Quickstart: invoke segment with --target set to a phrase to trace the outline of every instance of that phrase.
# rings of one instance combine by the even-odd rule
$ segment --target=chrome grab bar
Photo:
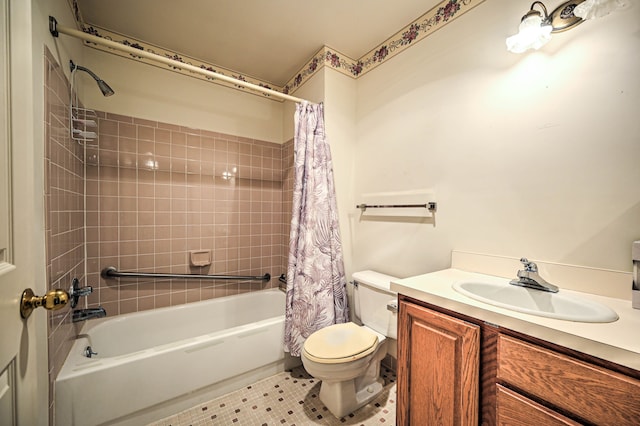
[[[262,276],[242,276],[220,275],[194,274],[182,274],[160,273],[122,272],[124,271],[119,271],[113,266],[105,267],[101,272],[102,278],[106,279],[129,278],[140,278],[163,279],[199,279],[222,280],[249,280],[268,281],[272,278],[269,273],[266,273]]]

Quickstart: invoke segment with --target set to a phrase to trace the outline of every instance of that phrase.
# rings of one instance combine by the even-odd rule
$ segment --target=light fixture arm
[[[564,31],[573,27],[583,22],[583,19],[574,15],[573,11],[576,6],[584,2],[586,0],[569,0],[562,3],[549,14],[548,10],[543,2],[539,1],[533,2],[528,12],[522,17],[522,21],[533,15],[541,16],[543,25],[551,25],[553,33]],[[542,12],[534,9],[538,5]]]
[[[584,22],[584,20],[573,13],[574,9],[586,0],[569,0],[564,2],[554,9],[548,16],[547,21],[552,25],[552,33],[562,32],[572,28]]]
[[[531,6],[529,12],[522,17],[522,20],[526,19],[526,18],[532,14],[539,14],[539,12],[534,10],[534,6],[538,5],[542,8],[543,12],[543,22],[549,21],[549,17],[547,9],[545,5],[540,1],[535,1]]]

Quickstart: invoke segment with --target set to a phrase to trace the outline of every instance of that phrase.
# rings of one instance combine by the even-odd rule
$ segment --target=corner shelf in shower
[[[88,142],[96,140],[98,136],[95,130],[97,130],[97,115],[94,110],[78,107],[71,105],[71,136],[73,140],[83,142]]]

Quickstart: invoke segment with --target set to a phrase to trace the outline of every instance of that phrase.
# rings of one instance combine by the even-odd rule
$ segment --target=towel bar
[[[369,208],[425,208],[432,212],[437,209],[437,202],[430,202],[423,204],[404,204],[382,205],[376,205],[360,204],[355,207],[362,210],[362,212],[366,211]]]

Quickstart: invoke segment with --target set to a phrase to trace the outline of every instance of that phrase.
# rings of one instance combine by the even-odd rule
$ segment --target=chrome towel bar
[[[269,273],[266,273],[262,276],[242,276],[220,275],[190,274],[151,273],[129,272],[118,271],[114,266],[105,267],[101,272],[101,276],[105,279],[130,278],[172,279],[199,279],[222,280],[249,280],[268,281],[272,278]]]
[[[425,208],[431,211],[435,211],[437,207],[437,202],[429,202],[424,204],[404,204],[382,205],[376,205],[360,204],[355,206],[363,211],[362,212],[366,211],[369,208]]]

